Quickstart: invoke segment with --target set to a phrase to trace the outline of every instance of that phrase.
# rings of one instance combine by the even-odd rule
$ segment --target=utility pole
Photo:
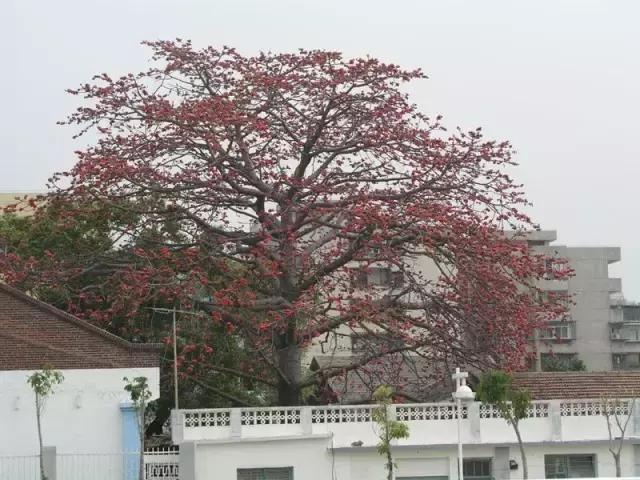
[[[171,309],[161,308],[150,308],[152,311],[166,314],[171,313],[172,315],[172,332],[173,354],[173,366],[174,388],[174,408],[179,410],[179,382],[178,378],[177,355],[177,320],[176,316],[178,311],[175,306]],[[193,312],[185,312],[179,311],[183,313],[193,314]]]
[[[177,355],[177,313],[200,316],[202,312],[194,312],[179,310],[175,306],[171,309],[163,308],[150,308],[151,311],[167,314],[172,313],[172,330],[173,352],[174,361],[173,362],[174,390],[174,399],[175,409],[179,409],[179,383],[178,378]]]
[[[177,356],[177,345],[176,322],[176,310],[174,305],[172,312],[173,313],[172,320],[173,344],[173,354],[174,360],[173,364],[174,382],[174,401],[175,409],[178,410],[179,408],[179,398],[178,379]]]

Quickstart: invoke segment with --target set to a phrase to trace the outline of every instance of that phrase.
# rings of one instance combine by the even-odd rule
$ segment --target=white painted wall
[[[315,480],[372,480],[386,478],[384,460],[373,447],[360,447],[340,448],[332,451],[332,438],[323,436],[281,439],[256,439],[225,443],[206,442],[196,444],[196,480],[219,479],[236,479],[238,468],[294,467],[294,479]],[[452,445],[444,447],[399,447],[394,450],[394,459],[398,466],[396,477],[427,476],[446,476],[453,480],[457,478],[457,447]],[[615,470],[612,458],[604,442],[590,444],[530,445],[526,448],[529,466],[529,478],[545,478],[544,454],[596,454],[596,475],[604,477],[615,477]],[[465,446],[464,458],[493,458],[495,451],[493,446]],[[632,449],[630,445],[625,447],[623,454],[623,477],[634,477],[634,463]],[[508,480],[518,480],[522,478],[522,465],[518,447],[513,445],[509,449],[509,458],[518,462],[518,469],[508,472]]]
[[[172,413],[172,434],[175,442],[196,451],[195,461],[191,461],[198,480],[213,478],[235,479],[238,468],[294,467],[294,478],[308,480],[366,480],[384,477],[384,460],[376,453],[377,429],[369,414],[372,406],[332,406],[202,410],[179,410]],[[608,448],[609,439],[605,417],[601,413],[599,401],[557,401],[535,402],[529,418],[521,420],[520,427],[527,454],[530,478],[545,478],[544,456],[551,454],[588,454],[596,456],[596,475],[603,477],[615,475],[615,466]],[[452,479],[457,478],[457,420],[451,417],[451,403],[410,405],[394,405],[390,413],[406,423],[410,433],[409,438],[400,440],[394,446],[394,456],[399,466],[399,476],[446,476]],[[514,432],[504,419],[495,417],[495,409],[475,403],[468,405],[468,418],[462,420],[462,434],[465,458],[494,458],[494,475],[497,480],[522,478],[522,463]],[[623,476],[631,477],[640,474],[640,449],[630,443],[640,438],[640,408],[634,408],[626,435],[629,442],[622,452]],[[507,459],[515,460],[519,466],[518,470],[509,471]]]
[[[123,377],[147,376],[154,400],[159,396],[159,368],[120,368],[116,369],[85,369],[63,370],[64,382],[55,388],[55,392],[47,401],[43,418],[43,430],[44,444],[57,447],[59,453],[115,453],[122,451],[122,417],[120,409],[121,402],[130,400],[124,389]],[[27,378],[33,371],[0,371],[0,456],[32,455],[38,452],[34,393],[27,384]]]
[[[287,467],[294,466],[294,478],[304,480],[332,480],[332,457],[328,449],[331,443],[331,439],[327,437],[310,438],[287,439],[264,441],[244,441],[240,444],[236,443],[203,443],[198,445],[196,449],[196,479],[236,480],[238,468],[256,468]],[[345,479],[349,478],[348,462],[341,461],[335,468],[341,472],[336,478]]]

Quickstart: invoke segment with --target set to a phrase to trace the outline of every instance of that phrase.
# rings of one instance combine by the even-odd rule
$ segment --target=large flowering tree
[[[521,364],[529,335],[538,323],[555,316],[564,308],[551,297],[538,294],[537,282],[549,273],[544,259],[532,253],[524,242],[503,230],[534,228],[521,209],[526,203],[521,189],[504,171],[513,164],[510,144],[483,139],[480,130],[446,132],[439,120],[424,116],[401,90],[403,84],[424,76],[372,58],[344,59],[340,53],[320,51],[244,56],[232,49],[194,48],[188,40],[148,42],[156,65],[147,71],[114,79],[105,73],[70,92],[84,100],[82,106],[64,122],[96,134],[94,145],[77,152],[78,161],[70,171],[53,177],[55,201],[67,204],[63,210],[67,223],[85,218],[90,208],[118,218],[110,224],[112,247],[128,252],[115,261],[84,255],[81,262],[51,256],[40,266],[15,257],[4,265],[4,277],[13,284],[55,284],[101,272],[101,279],[68,292],[70,309],[99,324],[132,318],[149,302],[198,307],[207,313],[180,359],[207,356],[207,333],[220,326],[239,338],[252,359],[227,373],[275,387],[280,404],[296,404],[306,386],[360,369],[371,375],[374,365],[409,353],[435,367],[446,362],[514,369]],[[326,368],[308,377],[302,368],[304,347],[330,335],[353,337],[372,344],[338,368]],[[363,282],[372,271],[393,281]],[[568,272],[555,268],[552,274],[560,278]]]

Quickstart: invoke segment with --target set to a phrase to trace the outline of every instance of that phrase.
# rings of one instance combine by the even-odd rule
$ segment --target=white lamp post
[[[456,390],[452,395],[457,405],[458,446],[458,476],[459,480],[464,480],[463,469],[462,431],[462,401],[466,402],[474,400],[474,394],[470,387],[465,383],[468,376],[468,372],[461,372],[459,368],[456,368],[455,372],[452,376],[456,383]]]

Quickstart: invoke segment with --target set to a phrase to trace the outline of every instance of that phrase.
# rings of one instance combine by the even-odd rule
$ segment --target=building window
[[[539,333],[542,340],[559,341],[566,341],[575,339],[574,324],[572,323],[563,322],[561,323],[551,323]]]
[[[463,459],[463,468],[464,478],[470,480],[492,480],[492,465],[491,458],[478,458],[474,459]]]
[[[547,479],[562,478],[581,478],[596,477],[595,464],[595,455],[545,455],[545,475]]]
[[[636,322],[640,322],[640,305],[628,305],[623,307],[623,317],[624,321]]]
[[[293,480],[293,467],[286,467],[284,468],[262,468],[240,469],[237,470],[237,480]]]
[[[400,271],[393,271],[388,267],[371,267],[367,270],[363,269],[356,272],[355,285],[356,288],[365,288],[369,286],[375,286],[393,288],[401,288],[404,283],[404,274]]]
[[[565,275],[569,268],[567,262],[565,261],[553,258],[545,258],[545,273],[544,278],[551,280]]]
[[[613,368],[615,370],[640,370],[640,354],[636,353],[628,353],[626,354],[613,354],[612,358]]]

